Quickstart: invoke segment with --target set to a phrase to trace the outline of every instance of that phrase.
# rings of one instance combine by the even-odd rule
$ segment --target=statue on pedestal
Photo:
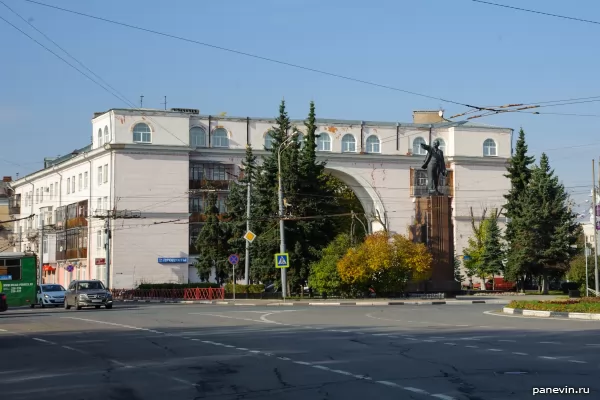
[[[439,177],[441,173],[445,178],[447,174],[443,152],[439,147],[439,140],[436,139],[433,143],[433,147],[421,142],[421,147],[428,152],[427,156],[422,168],[427,170],[427,187],[429,196],[434,195],[440,196],[444,194],[438,191]]]

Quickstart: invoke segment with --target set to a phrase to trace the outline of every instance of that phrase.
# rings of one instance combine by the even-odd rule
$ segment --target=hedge
[[[264,291],[265,286],[262,284],[256,284],[248,285],[236,284],[235,289],[236,293],[241,293],[239,294],[245,293],[252,294],[265,292]],[[224,287],[225,287],[225,292],[228,293],[233,293],[233,286],[231,283],[227,283]]]
[[[143,290],[154,289],[176,289],[199,288],[218,288],[221,286],[215,283],[209,283],[204,282],[200,283],[190,283],[184,284],[168,283],[152,284],[148,283],[140,284],[137,288]]]
[[[582,298],[577,300],[566,300],[562,301],[558,300],[540,301],[522,301],[516,300],[511,302],[507,307],[512,308],[541,311],[568,312],[591,313],[600,313],[600,298],[596,297],[590,297],[586,298]]]

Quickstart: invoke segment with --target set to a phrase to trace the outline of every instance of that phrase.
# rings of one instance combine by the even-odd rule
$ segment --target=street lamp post
[[[280,145],[278,149],[278,192],[279,214],[280,240],[280,253],[285,253],[286,251],[285,239],[284,222],[283,191],[282,186],[281,161],[281,155],[282,151],[286,149],[293,141],[295,134],[284,140]],[[282,297],[285,299],[287,296],[287,268],[281,268]]]

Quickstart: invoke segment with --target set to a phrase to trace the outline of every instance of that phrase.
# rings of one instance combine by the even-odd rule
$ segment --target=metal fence
[[[127,300],[131,301],[136,300],[222,300],[225,296],[224,288],[186,288],[184,289],[112,289],[111,291],[114,299],[123,301]]]
[[[410,293],[409,296],[410,298],[429,299],[445,299],[445,293]]]

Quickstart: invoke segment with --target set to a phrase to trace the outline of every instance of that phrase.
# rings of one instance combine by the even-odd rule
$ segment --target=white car
[[[56,284],[42,284],[37,287],[36,303],[43,308],[47,306],[52,306],[56,307],[61,306],[64,304],[65,295],[66,291],[62,285]],[[35,305],[35,304],[31,304],[32,309]]]

